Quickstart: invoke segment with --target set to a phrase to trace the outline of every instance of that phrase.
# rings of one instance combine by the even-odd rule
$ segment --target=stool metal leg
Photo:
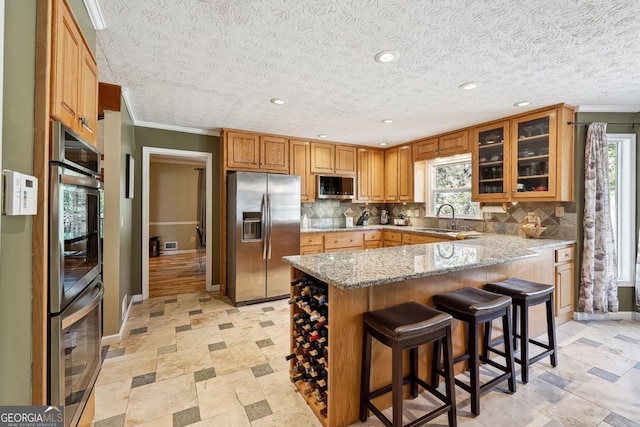
[[[372,336],[368,332],[366,325],[363,329],[363,342],[362,359],[361,379],[360,402],[360,421],[365,422],[368,416],[368,411],[367,402],[370,389],[371,359]]]
[[[529,305],[526,300],[520,307],[520,323],[521,327],[520,336],[521,351],[520,360],[522,380],[523,384],[527,384],[529,379],[529,342],[529,328],[528,319]]]

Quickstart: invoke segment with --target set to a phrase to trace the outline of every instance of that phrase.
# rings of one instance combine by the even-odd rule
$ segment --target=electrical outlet
[[[412,212],[413,211],[409,210],[407,212],[407,217],[412,217]]]
[[[414,209],[414,215],[416,218],[419,217],[420,214],[419,209]]]
[[[195,243],[195,237],[192,236],[191,239],[191,243]]]
[[[555,216],[559,218],[562,217],[564,217],[564,207],[562,206],[556,206],[555,209]]]

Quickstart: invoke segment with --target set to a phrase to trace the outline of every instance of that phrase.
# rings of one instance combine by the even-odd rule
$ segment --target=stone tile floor
[[[153,298],[132,306],[122,341],[110,346],[96,385],[96,409],[93,427],[145,426],[162,427],[201,426],[321,426],[288,379],[288,364],[283,357],[289,353],[289,307],[286,301],[277,301],[236,308],[221,294],[201,292],[168,297]],[[506,384],[482,396],[480,416],[473,417],[470,412],[468,394],[457,388],[458,424],[468,426],[640,426],[640,322],[632,321],[571,322],[558,327],[559,366],[553,369],[546,358],[530,369],[530,382],[525,385],[519,382],[516,394],[506,394]],[[413,401],[405,401],[405,423],[419,415],[419,405],[429,401],[429,397],[422,395]],[[383,426],[374,416],[356,426]],[[433,421],[430,425],[446,425],[446,415]]]

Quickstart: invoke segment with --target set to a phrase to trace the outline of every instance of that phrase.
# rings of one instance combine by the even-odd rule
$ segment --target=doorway
[[[212,284],[212,257],[204,255],[200,261],[198,251],[200,243],[198,237],[195,237],[195,252],[192,248],[185,250],[180,250],[180,244],[174,239],[167,248],[175,255],[159,257],[150,257],[150,250],[144,250],[150,246],[150,237],[154,237],[150,232],[152,225],[150,220],[151,216],[150,204],[152,163],[175,164],[187,165],[195,175],[198,169],[203,169],[205,180],[206,195],[204,201],[206,213],[203,237],[205,242],[211,242],[212,236],[212,153],[150,147],[143,147],[142,164],[142,290],[142,296],[146,301],[150,296],[150,267],[157,271],[158,266],[166,270],[162,285],[163,289],[158,290],[161,294],[186,292],[187,287],[182,286],[192,280],[197,281],[198,274],[194,274],[190,279],[190,271],[204,269],[205,290],[210,291],[214,290]],[[191,236],[196,234],[197,221],[184,221],[171,224],[192,229]],[[166,242],[156,242],[159,246],[157,250],[162,253]],[[184,267],[184,275],[180,275],[180,266]],[[182,283],[174,278],[179,276],[183,279]],[[176,275],[171,280],[171,274]],[[193,193],[198,191],[195,187]],[[176,284],[171,288],[172,283]]]

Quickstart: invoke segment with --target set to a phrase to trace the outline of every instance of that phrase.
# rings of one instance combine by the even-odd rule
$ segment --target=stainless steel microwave
[[[317,175],[316,186],[316,198],[321,199],[353,199],[355,195],[355,177],[351,176],[339,176]]]

